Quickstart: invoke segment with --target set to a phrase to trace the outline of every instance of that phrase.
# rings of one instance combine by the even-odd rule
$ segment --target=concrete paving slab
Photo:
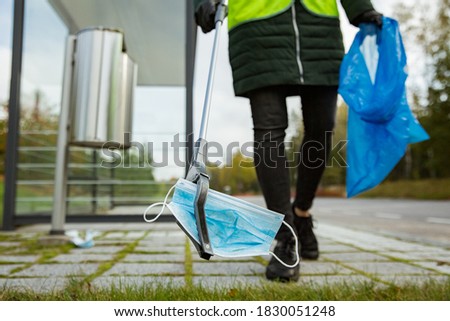
[[[126,232],[110,232],[101,238],[99,239],[108,239],[108,240],[112,239],[117,240],[121,240],[125,239]]]
[[[225,262],[221,263],[211,262],[205,262],[206,263],[194,262],[193,265],[193,274],[196,275],[248,275],[263,274],[265,271],[265,267],[258,263],[248,262],[250,263],[241,263],[235,262],[231,263]]]
[[[371,253],[367,252],[356,252],[352,253],[323,253],[321,256],[326,259],[337,261],[348,262],[352,262],[385,261],[389,261],[389,258]]]
[[[99,240],[95,239],[94,243],[96,244],[93,246],[126,246],[131,243],[135,241],[136,240],[126,239],[119,240],[109,239],[101,239]]]
[[[73,251],[78,251],[82,252],[86,254],[95,253],[101,253],[105,254],[109,253],[111,254],[116,253],[124,249],[124,246],[94,246],[94,247],[86,249],[77,249]]]
[[[204,288],[213,289],[226,289],[247,286],[255,286],[260,285],[266,281],[263,277],[259,276],[197,276],[192,279],[194,286],[200,286]]]
[[[159,253],[161,253],[182,254],[184,254],[185,250],[184,244],[183,246],[162,246],[152,245],[150,246],[138,246],[134,248],[134,251],[137,252]]]
[[[151,239],[157,239],[170,237],[173,238],[184,238],[188,236],[179,228],[176,230],[166,230],[152,231],[148,233],[147,234],[143,239],[143,241],[145,241]]]
[[[3,276],[9,275],[11,271],[19,267],[24,266],[21,264],[0,264],[0,275],[5,275]]]
[[[70,264],[37,264],[23,270],[19,272],[14,274],[14,276],[46,277],[71,276],[83,276],[87,275],[92,274],[98,269],[99,264],[94,263],[82,264],[77,264],[74,263]]]
[[[437,271],[441,273],[449,274],[450,276],[450,263],[438,262],[414,262],[414,263],[423,267],[432,269]]]
[[[144,231],[129,231],[125,236],[126,239],[131,239],[133,240],[141,238],[148,232]]]
[[[1,253],[3,255],[29,255],[29,251],[27,249],[20,247],[16,248],[10,248],[2,249],[0,248],[2,250]]]
[[[143,240],[139,242],[139,246],[163,246],[180,245],[184,245],[186,241],[187,240],[183,237],[153,237],[155,238],[150,238]]]
[[[28,255],[0,255],[0,262],[17,263],[28,263],[36,261],[39,257],[40,256]]]
[[[398,240],[385,236],[377,235],[363,231],[359,231],[328,224],[321,224],[319,229],[321,235],[326,235],[330,239],[339,242],[346,241],[344,242],[368,250],[383,251],[387,252],[388,251],[421,251],[425,252],[436,251],[442,251],[442,249],[436,246],[423,245],[421,244]]]
[[[319,251],[322,253],[344,253],[355,252],[359,251],[359,250],[353,247],[345,245],[339,244],[325,244],[323,245],[319,244]]]
[[[371,262],[369,263],[365,262],[363,263],[345,263],[349,266],[361,271],[372,274],[393,275],[422,274],[428,274],[433,273],[428,270],[419,268],[408,264],[397,262]]]
[[[375,282],[374,280],[362,275],[345,275],[347,276],[339,275],[313,276],[304,276],[302,274],[298,282],[299,284],[304,285],[316,287],[320,287],[328,285],[342,284],[349,285],[358,285],[364,283],[370,283]]]
[[[381,252],[380,254],[411,261],[439,261],[450,262],[450,252],[446,253],[446,252],[433,253],[423,252],[402,252],[393,251],[389,252]]]
[[[310,261],[302,261],[300,264],[300,275],[323,275],[328,274],[326,275],[333,274],[354,274],[355,272],[340,265],[333,263],[325,263]]]
[[[417,244],[398,241],[397,242],[393,242],[389,244],[384,245],[384,248],[390,250],[400,251],[415,252],[436,253],[440,253],[442,252],[441,248]]]
[[[61,290],[67,285],[68,279],[64,278],[57,278],[53,277],[51,278],[26,278],[4,279],[0,279],[0,288],[3,287],[19,291],[31,291],[39,293],[47,293]]]
[[[65,230],[75,230],[84,231],[89,230],[103,232],[118,232],[125,231],[142,230],[146,230],[147,224],[134,222],[132,223],[127,223],[123,222],[117,223],[95,223],[89,222],[87,223],[69,223],[65,224]],[[48,234],[51,229],[51,224],[34,224],[32,225],[25,225],[17,228],[16,232],[22,235],[26,233],[41,233]]]
[[[183,254],[129,254],[122,260],[125,262],[178,262],[185,262],[185,255]]]
[[[140,241],[140,244],[152,244],[150,243],[164,244],[165,241],[170,242],[165,244],[179,244],[181,241],[184,245],[187,239],[186,235],[183,233],[182,235],[176,234],[172,235],[168,234],[164,235],[165,234],[159,235],[148,235]]]
[[[212,256],[209,261],[210,262],[258,262],[255,257],[239,257],[231,258],[216,256]],[[196,252],[192,254],[192,260],[196,262],[205,262],[204,258],[203,260]]]
[[[321,237],[320,238],[317,234],[316,236],[317,240],[320,246],[321,245],[329,245],[336,244],[336,242],[327,238]]]
[[[0,242],[0,247],[7,248],[16,247],[20,246],[21,243],[20,242],[4,241],[2,242]]]
[[[99,262],[110,261],[114,259],[114,255],[112,254],[93,254],[73,251],[69,254],[62,254],[52,258],[50,262],[69,263],[95,262]]]
[[[109,277],[103,276],[93,280],[91,284],[95,287],[105,288],[108,289],[113,287],[121,289],[126,288],[139,288],[144,286],[147,287],[153,287],[166,286],[181,287],[185,285],[185,281],[183,276],[166,277],[158,276],[142,276],[144,277],[130,276],[125,277],[123,276],[117,277],[107,276]]]
[[[22,233],[24,232],[16,234],[17,235],[19,239],[24,240],[32,239],[37,238],[37,237],[43,235],[40,233],[36,233],[30,232]]]
[[[103,276],[120,275],[118,276],[131,275],[157,275],[180,274],[185,274],[184,264],[176,263],[117,263],[109,270]]]
[[[440,283],[449,281],[450,276],[436,275],[421,276],[413,275],[407,275],[409,276],[401,275],[381,275],[377,277],[381,280],[387,282],[392,283],[396,285],[415,284],[419,286],[429,282],[436,282]]]
[[[173,229],[167,229],[161,228],[158,230],[154,230],[156,229],[151,230],[144,239],[145,240],[153,238],[169,237],[167,236],[174,237],[183,237],[187,235],[176,225]]]

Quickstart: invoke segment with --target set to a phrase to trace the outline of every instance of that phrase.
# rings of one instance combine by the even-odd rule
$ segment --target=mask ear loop
[[[296,252],[295,250],[296,256],[296,262],[292,265],[287,264],[280,259],[274,252],[270,251],[268,252],[273,255],[274,258],[284,266],[288,268],[293,268],[297,266],[300,262],[300,256],[298,250],[298,238],[294,231],[292,227],[284,221],[282,223],[289,228],[289,229],[293,235],[295,240],[295,246]]]
[[[175,187],[177,185],[173,185],[169,190],[166,195],[163,202],[160,202],[154,203],[147,207],[143,214],[143,218],[145,222],[150,223],[152,223],[156,221],[163,213],[166,206],[168,205],[167,200],[172,191]],[[161,210],[160,211],[155,217],[151,219],[147,219],[146,216],[149,210],[157,206],[162,206]]]

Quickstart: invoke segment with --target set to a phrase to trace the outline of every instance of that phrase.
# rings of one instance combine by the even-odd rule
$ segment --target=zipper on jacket
[[[295,7],[295,0],[294,0],[291,7],[292,9],[292,20],[295,37],[296,45],[296,57],[299,73],[300,79],[300,83],[303,84],[304,83],[303,72],[303,66],[301,61],[300,52],[300,38],[299,31],[297,23]]]

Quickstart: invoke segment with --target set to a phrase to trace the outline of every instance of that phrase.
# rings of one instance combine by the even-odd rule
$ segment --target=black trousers
[[[293,226],[293,206],[297,207],[302,210],[308,210],[312,206],[316,191],[325,168],[331,141],[331,137],[335,122],[337,99],[337,86],[308,86],[280,86],[268,87],[252,91],[248,95],[251,106],[254,129],[254,159],[257,175],[268,209],[284,214],[286,222]],[[293,95],[299,95],[301,99],[304,129],[304,137],[298,154],[300,158],[296,163],[298,174],[294,204],[291,203],[290,177],[284,142],[288,121],[286,98]],[[279,240],[290,236],[291,232],[283,225],[276,238]]]

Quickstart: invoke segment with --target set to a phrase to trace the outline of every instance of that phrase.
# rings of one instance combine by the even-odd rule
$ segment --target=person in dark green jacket
[[[312,217],[309,211],[325,167],[335,121],[340,63],[344,55],[344,49],[336,0],[228,0],[229,56],[232,72],[235,95],[249,98],[254,126],[254,161],[258,179],[268,208],[285,215],[285,221],[295,228],[299,239],[301,257],[315,260],[319,257],[318,243],[313,231]],[[294,202],[290,201],[290,181],[284,143],[285,133],[288,123],[286,97],[300,95],[304,125],[304,137],[299,153],[297,187]],[[363,22],[381,25],[382,15],[374,10],[370,0],[340,0],[350,22],[356,26]],[[205,33],[214,29],[214,16],[220,0],[194,0],[196,21]],[[292,265],[295,261],[295,242],[289,230],[283,226],[276,236],[277,244],[274,251],[277,256]],[[266,270],[266,277],[271,280],[296,281],[299,277],[299,267],[287,268],[272,258]]]

